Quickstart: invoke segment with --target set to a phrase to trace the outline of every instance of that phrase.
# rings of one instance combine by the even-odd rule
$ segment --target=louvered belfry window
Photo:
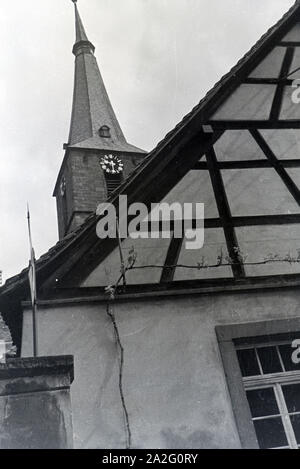
[[[107,195],[110,196],[121,184],[123,180],[123,175],[122,173],[118,174],[107,174],[106,172],[105,176],[107,188]]]

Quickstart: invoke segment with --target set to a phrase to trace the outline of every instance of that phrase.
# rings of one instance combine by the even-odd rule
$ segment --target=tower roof
[[[72,0],[75,8],[75,16],[76,40],[73,49],[73,53],[75,56],[75,76],[73,102],[72,114],[69,137],[69,147],[94,149],[99,150],[107,150],[130,153],[143,153],[143,151],[134,146],[127,143],[108,96],[96,59],[94,55],[95,47],[89,40],[85,31],[77,6],[77,0]],[[100,136],[99,130],[104,126],[110,136]]]
[[[88,41],[88,40],[83,24],[78,11],[77,4],[77,0],[72,0],[74,4],[75,8],[76,28],[76,43],[80,42],[81,41]]]

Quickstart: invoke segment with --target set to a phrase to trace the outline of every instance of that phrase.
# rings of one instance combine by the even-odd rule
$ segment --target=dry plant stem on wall
[[[124,349],[122,345],[118,328],[115,316],[111,306],[110,301],[107,304],[107,314],[111,320],[114,330],[115,338],[119,353],[119,389],[122,406],[124,414],[125,425],[126,433],[126,449],[131,449],[131,441],[132,439],[128,412],[124,395],[123,386],[123,380],[124,358]]]

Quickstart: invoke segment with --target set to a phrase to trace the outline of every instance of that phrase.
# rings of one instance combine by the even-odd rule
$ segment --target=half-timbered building
[[[75,355],[75,378],[72,389],[74,441],[77,448],[123,448],[300,448],[300,369],[298,353],[300,334],[300,94],[300,5],[298,1],[216,85],[182,121],[148,154],[127,142],[109,101],[94,54],[94,47],[86,35],[76,4],[75,85],[70,135],[54,194],[57,200],[60,242],[37,261],[38,304],[37,325],[39,355]],[[115,205],[118,217],[120,195],[127,196],[128,204],[144,203],[149,209],[153,203],[205,203],[204,245],[200,250],[187,249],[185,239],[172,235],[177,220],[170,218],[171,236],[153,238],[99,239],[96,229],[103,214],[96,214],[97,204],[107,201]],[[28,273],[26,269],[0,288],[0,308],[22,357],[32,356],[32,313],[29,298]],[[120,169],[114,173],[106,170],[112,164]],[[198,220],[189,220],[195,229]]]

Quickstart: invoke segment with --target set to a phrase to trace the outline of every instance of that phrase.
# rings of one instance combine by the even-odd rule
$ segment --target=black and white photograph
[[[300,0],[43,0],[0,0],[0,210],[0,450],[61,450],[76,455],[78,450],[97,450],[97,464],[120,464],[131,468],[140,464],[201,465],[201,450],[300,450]]]

